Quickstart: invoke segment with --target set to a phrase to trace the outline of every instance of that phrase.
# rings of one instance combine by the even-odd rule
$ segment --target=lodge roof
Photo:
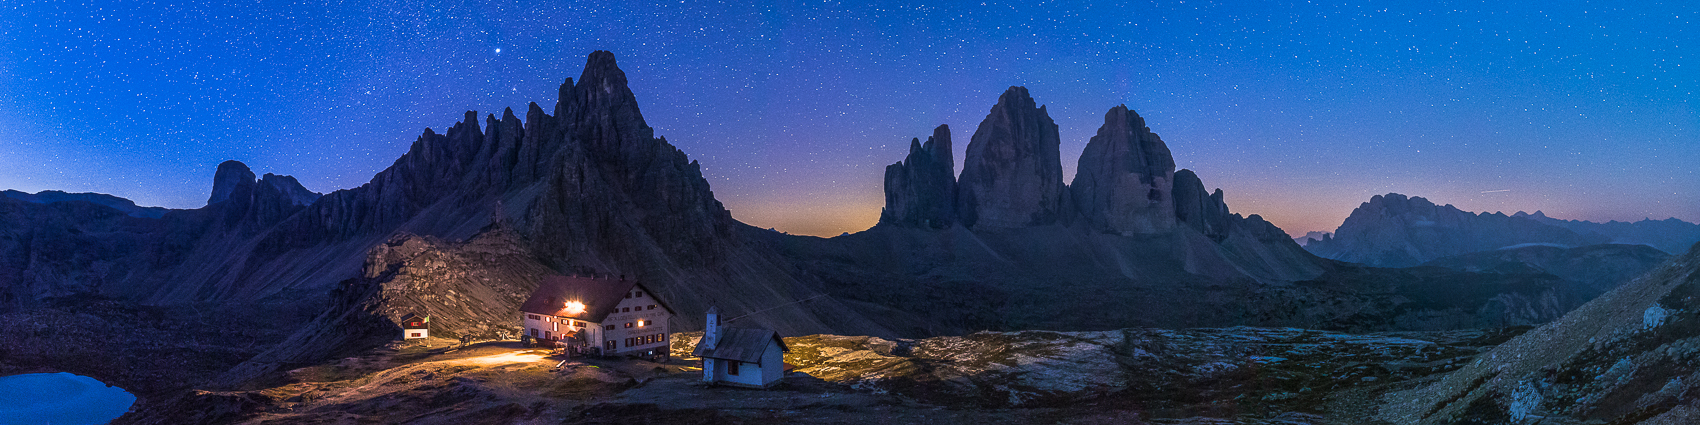
[[[699,343],[692,355],[698,357],[740,361],[747,363],[759,363],[767,347],[767,342],[771,340],[777,343],[782,352],[790,352],[782,339],[775,331],[766,329],[744,328],[722,328],[718,339],[713,348],[705,348]]]
[[[427,318],[412,313],[408,313],[401,318],[401,326],[405,329],[411,330],[416,329],[428,329]]]
[[[570,276],[553,275],[542,278],[538,287],[519,309],[523,312],[570,318],[599,324],[609,315],[616,312],[616,306],[624,299],[626,294],[635,289],[640,289],[670,314],[674,313],[655,293],[634,280],[627,280],[623,278],[599,278],[587,276]],[[585,305],[585,310],[578,314],[570,314],[565,309],[565,303],[577,300]]]

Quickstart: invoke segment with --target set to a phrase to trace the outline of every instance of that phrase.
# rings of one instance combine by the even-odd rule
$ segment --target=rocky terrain
[[[1700,295],[1700,244],[1686,254],[1668,261],[1657,269],[1602,296],[1555,321],[1536,328],[1481,355],[1457,371],[1434,379],[1413,382],[1402,390],[1382,396],[1375,418],[1385,423],[1410,424],[1424,423],[1667,424],[1693,423],[1700,419],[1700,400],[1692,389],[1697,379],[1695,364],[1700,361],[1700,307],[1694,303]]]
[[[326,363],[289,370],[267,385],[243,390],[197,391],[156,408],[122,418],[119,423],[289,423],[312,422],[448,423],[649,423],[665,417],[695,423],[864,423],[868,420],[1009,423],[1236,423],[1295,424],[1349,423],[1365,398],[1381,389],[1459,369],[1489,347],[1517,334],[1519,329],[1371,334],[1358,335],[1285,328],[1238,328],[1181,330],[1130,329],[1096,332],[982,332],[963,336],[911,339],[826,335],[786,338],[786,361],[797,371],[771,390],[706,387],[690,358],[662,364],[639,360],[566,359],[506,342],[484,342],[464,348],[442,339],[392,343]],[[673,352],[689,352],[701,333],[682,333],[673,340]]]

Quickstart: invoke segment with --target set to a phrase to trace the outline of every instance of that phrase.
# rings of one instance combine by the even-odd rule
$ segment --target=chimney
[[[717,307],[712,306],[707,312],[707,317],[704,336],[699,345],[703,349],[714,349],[720,333],[719,313]]]

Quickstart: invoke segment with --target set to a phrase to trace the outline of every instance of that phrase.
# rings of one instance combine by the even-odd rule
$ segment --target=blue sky
[[[1007,86],[1025,85],[1061,127],[1065,178],[1108,108],[1126,103],[1167,141],[1180,167],[1194,169],[1210,188],[1222,187],[1234,212],[1260,214],[1292,233],[1332,228],[1371,195],[1397,191],[1474,211],[1544,210],[1553,217],[1596,220],[1699,219],[1700,112],[1690,103],[1698,84],[1694,4],[1637,2],[966,2],[914,5],[903,2],[604,2],[260,1],[235,5],[188,2],[25,2],[0,5],[0,188],[108,192],[145,204],[188,209],[204,204],[217,162],[237,158],[259,173],[289,174],[319,193],[358,186],[394,161],[426,126],[442,131],[469,110],[495,114],[533,102],[551,106],[560,81],[577,76],[590,50],[615,52],[650,125],[702,164],[716,194],[740,221],[797,233],[828,235],[864,229],[878,220],[884,166],[902,159],[910,137],[926,137],[938,123],[952,126],[959,162],[972,131]]]

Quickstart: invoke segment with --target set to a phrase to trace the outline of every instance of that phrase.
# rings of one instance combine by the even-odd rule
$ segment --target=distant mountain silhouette
[[[1468,213],[1450,205],[1437,205],[1421,197],[1407,197],[1401,194],[1376,195],[1358,207],[1332,235],[1308,244],[1304,248],[1321,257],[1381,267],[1410,267],[1442,257],[1530,244],[1546,244],[1565,247],[1575,247],[1610,242],[1608,237],[1590,234],[1581,234],[1524,217],[1516,217],[1498,213]]]
[[[52,190],[46,190],[33,194],[12,190],[5,190],[0,192],[4,197],[32,203],[46,204],[77,201],[87,202],[112,208],[132,217],[147,218],[160,218],[169,210],[162,207],[142,207],[137,205],[131,200],[111,195],[96,193],[69,193]]]
[[[1700,241],[1700,224],[1690,223],[1673,218],[1662,220],[1645,219],[1633,222],[1612,221],[1605,223],[1599,223],[1577,220],[1561,220],[1548,217],[1541,211],[1529,214],[1520,211],[1512,217],[1525,217],[1539,222],[1557,226],[1582,234],[1595,234],[1610,238],[1610,242],[1616,244],[1637,244],[1651,246],[1667,253],[1674,255],[1683,253],[1690,246]]]
[[[1332,237],[1332,232],[1314,231],[1309,231],[1303,236],[1295,238],[1293,240],[1303,246],[1308,245],[1311,240],[1320,240],[1326,238]]]
[[[1449,205],[1437,205],[1424,198],[1390,193],[1375,196],[1357,208],[1336,231],[1304,246],[1308,251],[1326,258],[1382,267],[1408,267],[1445,257],[1477,252],[1537,245],[1570,248],[1606,243],[1648,245],[1668,253],[1682,252],[1689,246],[1700,241],[1700,226],[1674,219],[1655,221],[1597,223],[1549,218],[1539,211],[1533,214],[1470,213]]]

